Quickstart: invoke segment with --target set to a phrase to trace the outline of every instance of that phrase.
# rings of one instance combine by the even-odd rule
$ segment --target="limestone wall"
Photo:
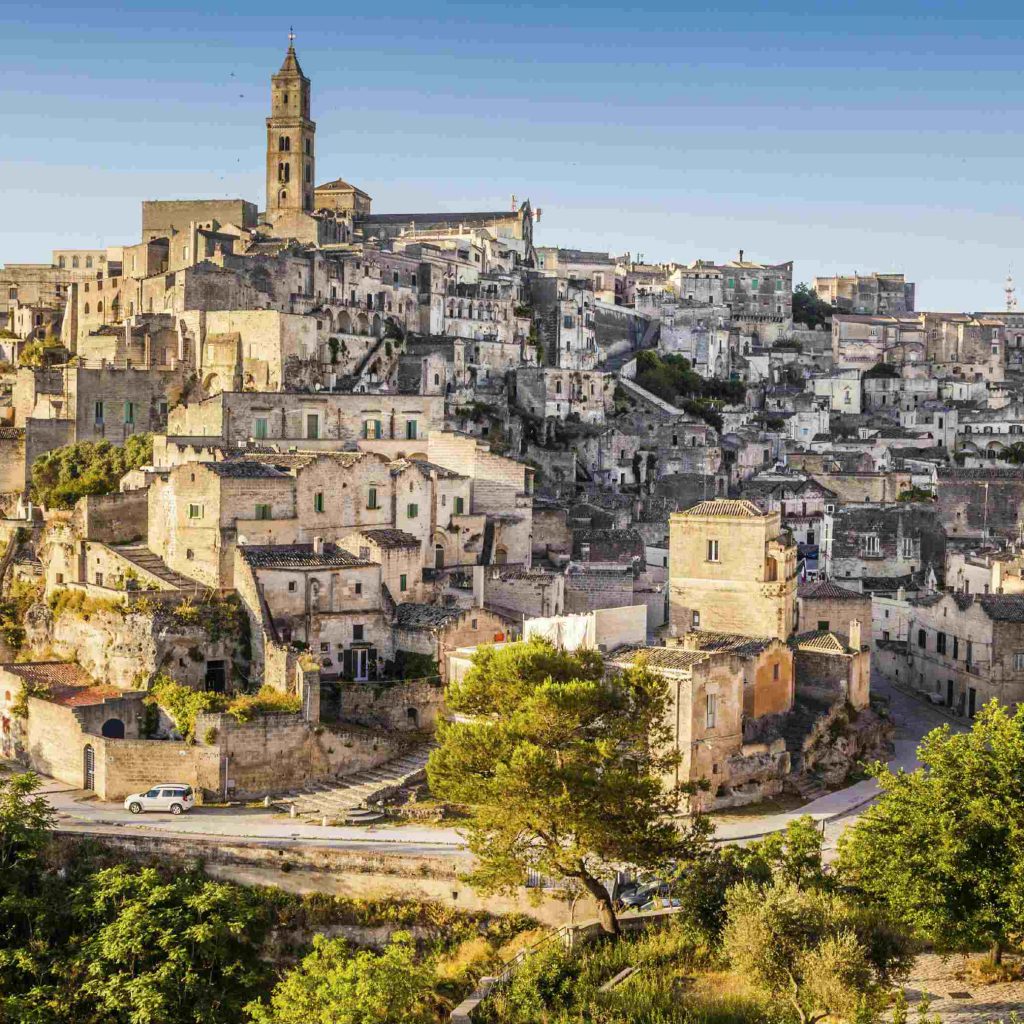
[[[342,719],[366,726],[396,730],[432,729],[443,707],[444,690],[438,679],[417,679],[388,684],[360,683],[342,684],[339,689],[339,714]]]

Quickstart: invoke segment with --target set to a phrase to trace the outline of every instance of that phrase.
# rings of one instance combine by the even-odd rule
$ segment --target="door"
[[[307,430],[306,435],[307,439],[319,439],[319,414],[307,414],[306,419]]]
[[[971,687],[968,691],[968,717],[973,718],[976,712],[976,704],[977,692],[975,688]]]
[[[358,681],[364,681],[368,679],[369,675],[369,653],[367,649],[362,648],[352,650],[353,660],[353,678]]]
[[[946,704],[948,707],[952,707],[954,703],[954,684],[953,680],[947,680],[947,689]]]
[[[226,687],[226,664],[224,660],[210,660],[206,662],[205,685],[205,689],[212,692],[223,693]]]
[[[443,545],[437,544],[435,547],[435,569],[440,569],[444,568],[444,549]]]
[[[95,754],[94,749],[91,744],[84,747],[84,789],[89,790],[94,790],[95,786]]]
[[[179,791],[172,789],[161,789],[158,804],[158,810],[169,810],[172,804],[176,802],[181,803],[182,799]]]

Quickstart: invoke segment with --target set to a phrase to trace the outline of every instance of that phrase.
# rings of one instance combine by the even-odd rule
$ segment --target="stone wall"
[[[88,540],[111,544],[124,543],[146,538],[148,519],[148,496],[145,489],[105,495],[89,495],[82,498],[76,503],[76,512],[81,518],[84,537]]]
[[[220,758],[227,758],[227,791],[236,798],[252,798],[300,787],[312,782],[373,768],[397,756],[402,746],[396,737],[381,735],[357,726],[345,727],[314,726],[295,714],[270,714],[242,724],[227,714],[197,716],[196,732],[200,749],[216,749]],[[207,735],[213,737],[213,744],[206,744]]]
[[[338,710],[340,719],[368,727],[400,731],[422,729],[433,729],[443,706],[444,691],[438,679],[417,679],[390,683],[341,683],[338,688],[339,705]]]
[[[571,572],[566,577],[564,610],[566,614],[580,613],[605,608],[616,608],[633,603],[633,577],[630,571]]]
[[[166,740],[120,740],[89,736],[85,740],[94,746],[96,761],[96,794],[103,800],[118,801],[133,793],[144,791],[159,782],[178,782],[191,785],[196,792],[211,798],[220,797],[222,790],[219,753],[216,749]]]

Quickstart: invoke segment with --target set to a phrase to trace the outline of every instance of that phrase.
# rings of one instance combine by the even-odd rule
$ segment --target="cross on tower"
[[[295,38],[295,34],[292,26],[290,26],[289,31],[288,40],[289,38],[289,47],[293,46]]]

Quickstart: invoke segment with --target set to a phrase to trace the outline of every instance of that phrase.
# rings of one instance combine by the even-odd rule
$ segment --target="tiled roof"
[[[975,468],[939,467],[938,474],[939,478],[970,480],[982,480],[1003,479],[1024,480],[1024,468],[995,468],[981,467]],[[990,435],[982,435],[982,440],[988,440]]]
[[[865,596],[856,591],[841,586],[832,580],[819,580],[800,587],[798,593],[798,597],[819,600],[860,600]]]
[[[420,548],[420,540],[413,535],[399,529],[385,528],[378,529],[361,529],[358,533],[380,547],[385,548]]]
[[[696,516],[721,516],[730,517],[761,518],[766,514],[750,501],[729,499],[716,499],[699,502],[681,514]]]
[[[411,466],[417,469],[426,476],[435,474],[442,479],[467,479],[464,476],[446,467],[421,459],[403,459],[392,463],[392,473],[397,473]]]
[[[288,473],[274,465],[248,459],[232,459],[219,462],[205,462],[200,464],[205,468],[216,475],[223,478],[254,479],[279,479],[289,477]]]
[[[991,619],[999,621],[1024,622],[1024,595],[1010,595],[990,594],[977,596],[977,600]]]
[[[257,568],[276,569],[366,567],[377,563],[359,557],[332,543],[324,543],[322,553],[315,553],[312,544],[252,545],[242,545],[238,548],[249,564]]]
[[[465,612],[465,608],[407,602],[397,605],[396,614],[397,622],[399,626],[410,628],[431,628],[441,626]]]
[[[613,653],[607,658],[610,664],[623,667],[635,664],[639,659],[653,669],[659,669],[683,671],[689,670],[692,665],[708,658],[708,652],[700,650],[687,650],[680,646],[665,647],[661,646],[639,646],[623,648]]]
[[[361,189],[347,182],[340,178],[324,183],[315,187],[315,191],[353,191],[370,198],[368,194]]]
[[[53,686],[44,698],[48,701],[66,707],[81,707],[101,704],[107,699],[125,697],[126,693],[111,685],[92,685],[90,686]]]
[[[77,664],[61,662],[28,662],[4,664],[0,667],[5,671],[20,678],[29,683],[49,687],[57,686],[72,687],[82,687],[91,686],[93,681],[89,674]]]
[[[810,631],[796,636],[789,642],[798,649],[828,654],[845,655],[856,653],[849,645],[847,635],[832,631]]]
[[[738,654],[742,657],[750,657],[763,651],[775,642],[775,637],[767,636],[742,636],[737,633],[716,633],[708,629],[692,629],[683,639],[687,647],[703,651],[726,651],[731,654]]]

